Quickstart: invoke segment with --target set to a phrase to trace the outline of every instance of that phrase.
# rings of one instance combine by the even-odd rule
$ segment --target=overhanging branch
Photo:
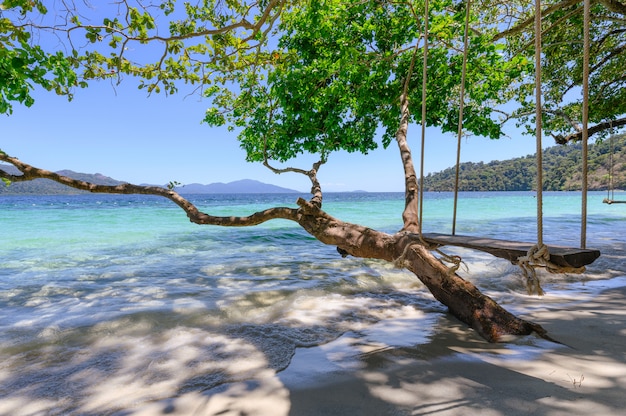
[[[626,125],[626,117],[620,119],[599,123],[589,128],[588,129],[588,136],[590,137],[595,134],[600,132],[614,128],[618,128]],[[566,136],[560,135],[553,135],[556,143],[561,144],[566,144],[569,142],[574,142],[582,140],[582,130],[572,133]]]
[[[493,39],[495,41],[505,38],[509,36],[521,33],[529,27],[534,23],[534,14],[527,19],[520,22],[511,28],[507,30],[501,32],[495,35]],[[570,6],[576,4],[580,2],[580,0],[564,0],[559,3],[552,5],[541,11],[542,19],[546,16],[556,11],[561,10]]]
[[[254,226],[275,219],[283,219],[298,221],[299,215],[299,210],[294,208],[278,207],[260,211],[248,216],[231,216],[227,217],[213,216],[202,212],[192,203],[173,190],[155,186],[144,186],[127,183],[116,185],[100,185],[75,179],[46,170],[37,168],[22,162],[18,159],[10,156],[0,150],[0,160],[10,163],[20,171],[23,175],[13,175],[0,169],[0,177],[13,182],[22,182],[37,179],[49,179],[73,188],[94,193],[154,195],[169,199],[185,211],[190,221],[197,224],[225,226]]]

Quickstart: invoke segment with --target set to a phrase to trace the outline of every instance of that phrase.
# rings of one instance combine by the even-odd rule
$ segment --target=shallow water
[[[324,246],[288,221],[276,221],[246,230],[196,226],[187,221],[184,213],[170,203],[153,197],[98,195],[21,197],[4,195],[0,200],[0,414],[133,414],[133,409],[186,394],[208,392],[235,381],[250,380],[286,369],[296,351],[305,352],[304,347],[329,345],[323,360],[310,357],[318,372],[363,364],[360,357],[373,350],[431,343],[446,312],[411,274],[377,261],[340,257],[334,247]],[[600,249],[604,254],[582,275],[541,275],[547,300],[577,293],[582,297],[624,280],[605,280],[625,274],[626,206],[601,204],[603,193],[590,194],[587,246]],[[535,200],[533,193],[472,193],[460,195],[457,233],[526,241],[536,241]],[[527,295],[517,267],[483,253],[451,248],[448,252],[462,255],[466,266],[460,273],[517,314],[542,306]],[[402,194],[328,194],[324,209],[341,219],[392,232],[401,227]],[[576,193],[550,193],[544,196],[544,242],[553,244],[578,246],[580,238],[580,195]],[[275,205],[295,206],[295,195],[198,195],[191,198],[199,207],[215,215],[244,215]],[[427,194],[424,206],[424,231],[450,232],[453,196],[445,193]]]

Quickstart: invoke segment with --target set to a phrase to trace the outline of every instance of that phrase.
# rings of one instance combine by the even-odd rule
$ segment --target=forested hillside
[[[469,162],[460,164],[459,190],[466,191],[521,191],[534,190],[536,181],[536,164],[535,155],[529,155],[524,157],[487,163],[477,163]],[[588,190],[606,190],[609,186],[609,174],[612,165],[614,189],[626,189],[626,133],[589,145],[588,172]],[[543,150],[544,190],[554,191],[581,190],[582,164],[582,144],[555,146]],[[450,191],[454,190],[455,168],[451,167],[441,172],[430,174],[424,178],[424,187],[426,191]]]

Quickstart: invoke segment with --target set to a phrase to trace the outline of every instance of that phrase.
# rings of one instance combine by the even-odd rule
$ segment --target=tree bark
[[[303,228],[321,242],[337,246],[340,252],[357,257],[385,260],[407,268],[425,285],[437,300],[448,307],[451,314],[475,330],[489,342],[498,342],[506,335],[528,335],[535,333],[543,338],[553,341],[547,334],[546,330],[539,325],[519,318],[509,312],[492,299],[484,294],[474,285],[454,273],[424,247],[419,235],[402,231],[396,234],[388,234],[358,225],[344,222],[334,218],[304,200],[300,200],[301,212],[298,222]]]
[[[412,155],[407,141],[407,137],[409,118],[408,99],[404,93],[401,98],[401,119],[399,128],[396,134],[396,140],[399,148],[405,176],[405,206],[402,217],[403,219],[403,230],[416,233],[420,233],[419,212],[419,189],[417,181],[417,176],[412,159]]]

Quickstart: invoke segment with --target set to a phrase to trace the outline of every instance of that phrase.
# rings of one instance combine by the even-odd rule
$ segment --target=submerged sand
[[[444,316],[430,342],[413,347],[385,348],[363,345],[358,365],[348,364],[343,369],[331,355],[341,350],[328,345],[298,350],[287,370],[276,375],[227,385],[204,395],[179,399],[172,403],[169,411],[176,414],[292,416],[323,415],[434,415],[441,416],[464,415],[546,415],[555,416],[590,415],[605,416],[626,414],[626,287],[618,287],[578,300],[559,297],[531,300],[530,311],[524,316],[543,325],[552,336],[565,345],[557,345],[532,337],[501,344],[488,344],[452,317]],[[144,414],[153,414],[148,408]]]

